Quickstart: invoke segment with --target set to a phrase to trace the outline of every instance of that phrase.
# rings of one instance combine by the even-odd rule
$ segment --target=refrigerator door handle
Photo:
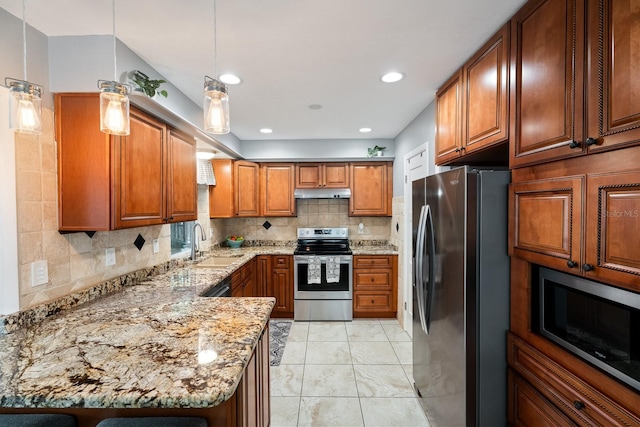
[[[420,224],[418,232],[419,246],[417,251],[418,255],[418,259],[416,263],[417,269],[416,273],[418,278],[417,285],[419,314],[421,326],[425,334],[429,334],[429,325],[428,302],[429,293],[425,294],[425,286],[430,286],[430,283],[425,284],[424,280],[424,262],[425,254],[426,230],[431,220],[431,210],[429,205],[425,205],[421,207]],[[433,261],[429,259],[429,283],[431,279],[432,274],[431,269]]]
[[[422,268],[423,264],[424,238],[425,220],[425,214],[426,206],[422,206],[420,213],[416,238],[416,244],[414,266],[417,306],[418,304],[418,315],[423,331],[425,326],[424,319],[424,297],[423,270]]]
[[[435,265],[435,233],[431,209],[429,205],[426,206],[425,221],[425,225],[423,231],[424,237],[423,241],[428,244],[428,270],[428,281],[426,285],[426,299],[423,295],[423,300],[425,305],[423,309],[424,317],[423,329],[427,335],[430,330],[432,305],[434,297],[435,287],[434,279],[435,277],[434,271]],[[423,293],[425,287],[423,285]]]

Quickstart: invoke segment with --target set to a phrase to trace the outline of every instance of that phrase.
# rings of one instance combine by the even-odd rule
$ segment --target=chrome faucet
[[[193,224],[191,244],[191,260],[196,260],[198,249],[198,242],[196,229],[199,227],[201,231],[200,236],[202,241],[206,241],[206,235],[203,228],[201,224],[196,221]]]

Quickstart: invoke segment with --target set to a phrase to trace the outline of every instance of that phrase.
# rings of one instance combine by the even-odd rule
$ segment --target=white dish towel
[[[338,283],[340,280],[340,257],[327,257],[326,266],[326,279],[327,283]]]
[[[308,267],[307,280],[308,284],[321,284],[321,258],[314,256],[310,256],[308,260]]]

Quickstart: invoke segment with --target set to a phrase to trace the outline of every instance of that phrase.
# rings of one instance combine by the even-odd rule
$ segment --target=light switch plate
[[[111,266],[116,264],[116,259],[115,248],[107,248],[105,251],[105,265],[107,266]]]
[[[46,260],[41,260],[43,261],[39,261],[31,263],[31,286],[37,286],[42,285],[48,283],[48,265]]]
[[[157,239],[153,239],[152,243],[153,247],[153,252],[154,254],[159,252],[160,251],[159,244],[159,240]]]

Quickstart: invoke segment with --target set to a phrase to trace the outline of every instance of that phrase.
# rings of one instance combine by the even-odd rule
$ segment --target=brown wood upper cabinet
[[[392,191],[392,181],[393,171],[391,162],[359,162],[357,163],[351,163],[350,170],[351,192],[351,197],[349,200],[349,216],[391,216],[392,205],[391,201]]]
[[[260,176],[261,194],[261,216],[276,216],[280,217],[296,215],[296,205],[294,195],[295,173],[295,165],[292,163],[264,163],[260,165],[261,178]]]
[[[349,170],[348,163],[298,163],[296,166],[296,188],[345,188],[349,187]]]
[[[512,18],[511,69],[511,143],[510,166],[516,167],[550,161],[640,143],[640,85],[637,74],[640,58],[632,54],[634,46],[640,43],[640,33],[631,30],[640,26],[640,15],[632,12],[633,3],[628,1],[596,0],[531,0]]]
[[[159,224],[196,219],[197,213],[196,163],[195,156],[196,147],[194,139],[170,129],[162,122],[133,107],[131,109],[131,132],[129,136],[121,137],[107,135],[99,131],[99,110],[98,93],[61,93],[55,95],[56,127],[56,138],[58,143],[59,227],[60,231],[99,231]]]
[[[212,163],[216,177],[216,186],[209,186],[210,218],[255,217],[259,215],[260,211],[259,196],[260,184],[259,164],[240,160],[235,161],[230,159],[215,159]]]
[[[506,141],[508,137],[509,121],[508,101],[509,51],[509,25],[505,25],[453,76],[448,80],[436,94],[437,104],[437,122],[436,138],[437,164],[445,164],[454,161],[460,157]]]

